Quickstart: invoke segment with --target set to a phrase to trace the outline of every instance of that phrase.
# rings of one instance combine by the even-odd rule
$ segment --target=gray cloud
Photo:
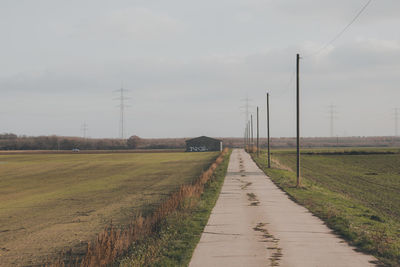
[[[3,2],[0,6],[2,41],[0,72],[0,107],[1,131],[11,131],[21,134],[49,134],[80,135],[80,126],[84,119],[88,122],[91,136],[115,137],[118,132],[118,111],[115,90],[119,88],[122,81],[128,90],[127,133],[150,137],[207,135],[220,136],[241,136],[244,119],[240,100],[248,94],[254,106],[259,105],[264,113],[265,91],[271,91],[273,136],[290,136],[294,134],[294,78],[295,54],[299,52],[306,57],[301,62],[301,71],[304,136],[329,135],[326,110],[330,103],[338,105],[337,134],[360,135],[389,135],[393,132],[390,112],[398,103],[400,40],[397,30],[400,23],[394,12],[400,5],[395,1],[375,1],[357,23],[336,42],[314,58],[305,56],[315,52],[340,30],[365,1],[288,1],[240,0],[215,2],[205,1],[193,3],[178,1],[149,3],[145,1],[111,3],[104,1],[74,2],[59,4],[43,0],[36,6],[28,2]]]

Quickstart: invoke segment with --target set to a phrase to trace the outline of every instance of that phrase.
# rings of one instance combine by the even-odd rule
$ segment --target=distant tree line
[[[149,139],[143,139],[135,135],[127,139],[97,138],[66,137],[53,135],[51,136],[18,136],[12,133],[0,134],[0,150],[70,150],[74,149],[89,150],[109,150],[132,149],[183,149],[185,146],[185,139],[181,138]]]
[[[75,148],[87,150],[106,150],[111,149],[115,150],[120,149],[128,149],[127,140],[117,139],[100,139],[84,138],[76,137],[48,136],[39,136],[35,137],[27,136],[19,136],[9,133],[4,134],[0,134],[0,150],[71,150]]]
[[[66,137],[60,136],[18,136],[12,133],[0,134],[0,150],[71,150],[75,148],[86,150],[111,150],[134,149],[185,149],[185,142],[189,138],[144,138],[134,135],[127,139],[97,138]],[[355,147],[359,146],[368,147],[400,147],[400,137],[313,137],[309,138],[301,138],[302,147]],[[271,138],[271,146],[274,148],[292,148],[296,146],[296,142],[295,138],[285,138]],[[223,142],[223,147],[243,147],[243,138],[220,138]],[[261,147],[266,147],[267,142],[265,138],[261,138],[260,143]]]

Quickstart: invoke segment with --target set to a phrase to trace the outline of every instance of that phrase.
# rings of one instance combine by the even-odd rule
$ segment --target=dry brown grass
[[[256,153],[257,151],[257,147],[253,145],[249,145],[251,146],[246,146],[246,152],[251,153]]]
[[[183,185],[175,192],[170,195],[165,201],[161,203],[155,211],[147,216],[137,215],[127,227],[123,228],[117,228],[111,224],[100,233],[95,241],[88,244],[86,255],[83,257],[73,257],[67,253],[60,256],[58,260],[50,264],[44,265],[50,267],[73,266],[89,267],[100,266],[106,266],[114,261],[126,251],[133,242],[143,239],[155,232],[162,221],[170,214],[178,210],[194,206],[197,200],[203,192],[205,183],[212,177],[213,173],[217,167],[223,160],[224,156],[229,150],[225,149],[206,171],[204,171],[196,181],[191,184]]]

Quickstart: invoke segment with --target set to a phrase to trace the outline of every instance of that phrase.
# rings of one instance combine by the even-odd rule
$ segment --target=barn
[[[193,139],[186,140],[186,152],[195,152],[214,151],[222,151],[222,141],[220,140],[204,136],[200,136],[202,137],[193,138]]]

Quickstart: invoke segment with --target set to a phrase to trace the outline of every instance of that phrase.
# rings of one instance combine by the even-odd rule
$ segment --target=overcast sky
[[[318,54],[315,54],[350,22],[367,0],[257,0],[147,1],[71,0],[67,1],[45,0],[0,0],[0,132],[12,132],[17,134],[82,136],[81,126],[85,120],[88,125],[88,135],[92,137],[117,137],[119,122],[118,93],[113,92],[123,86],[128,90],[125,136],[138,135],[142,137],[243,136],[245,117],[242,98],[251,97],[251,111],[255,114],[255,106],[260,106],[262,115],[261,134],[265,135],[265,97],[267,89],[271,94],[271,132],[274,137],[295,135],[295,53],[302,54],[301,70],[302,136],[330,136],[328,105],[336,105],[334,134],[341,136],[394,135],[394,108],[400,106],[400,0],[374,0],[354,24],[336,41]]]

